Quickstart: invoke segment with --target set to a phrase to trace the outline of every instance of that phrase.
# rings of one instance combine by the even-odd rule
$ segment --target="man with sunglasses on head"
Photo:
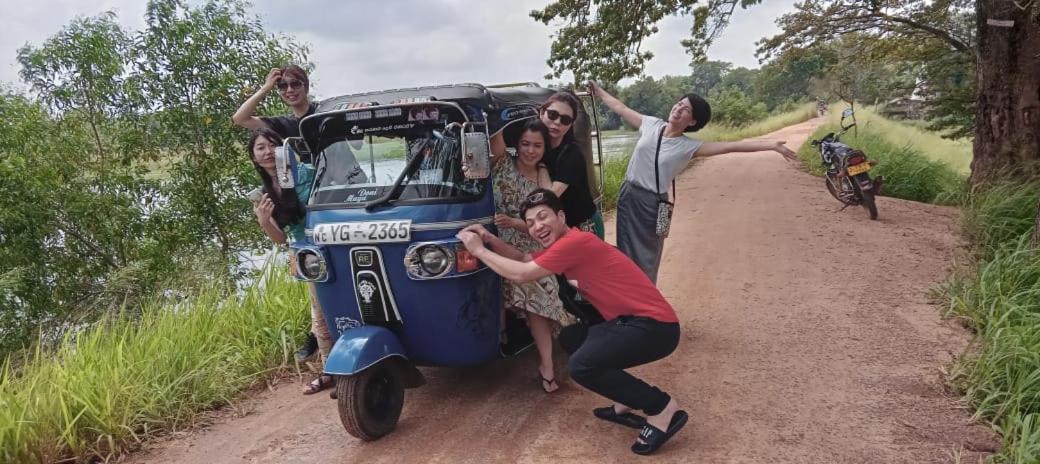
[[[468,251],[502,277],[518,283],[529,282],[555,274],[562,274],[596,309],[605,321],[593,325],[577,324],[566,327],[560,335],[560,343],[571,355],[568,364],[571,376],[577,383],[613,401],[613,405],[593,409],[596,418],[641,430],[631,449],[638,454],[652,454],[686,424],[688,415],[669,394],[624,371],[665,358],[676,349],[680,336],[678,317],[669,303],[637,265],[617,249],[588,232],[569,227],[561,200],[549,189],[536,189],[529,194],[521,205],[520,216],[526,222],[529,234],[545,248],[529,255],[508,244],[480,225],[468,226],[456,235]],[[634,411],[643,411],[647,416],[638,415]]]
[[[244,102],[232,117],[233,122],[237,125],[252,130],[256,130],[262,127],[269,127],[284,138],[300,136],[299,129],[299,121],[305,117],[314,113],[317,107],[317,103],[311,102],[308,95],[309,89],[309,79],[305,70],[294,64],[272,69],[267,76],[264,84],[260,89]],[[259,117],[255,115],[258,106],[268,93],[276,88],[283,102],[290,107],[291,113],[285,116],[265,117]]]

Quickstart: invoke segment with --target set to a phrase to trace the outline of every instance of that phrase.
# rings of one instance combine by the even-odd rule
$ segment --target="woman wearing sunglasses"
[[[560,91],[548,98],[539,109],[540,120],[548,127],[551,144],[544,157],[543,161],[548,168],[552,182],[551,189],[561,200],[566,216],[567,225],[594,233],[602,239],[604,235],[604,230],[602,216],[595,205],[590,191],[585,159],[578,145],[574,142],[573,129],[580,102],[574,94],[568,91]]]
[[[589,83],[590,91],[628,124],[639,130],[639,137],[629,162],[619,196],[617,210],[617,247],[638,265],[655,284],[663,249],[664,239],[667,235],[667,227],[657,227],[662,203],[669,204],[668,189],[695,154],[701,157],[740,152],[776,151],[789,161],[798,161],[797,154],[785,146],[783,141],[747,140],[731,142],[704,142],[686,137],[684,132],[697,132],[709,122],[711,115],[710,105],[702,98],[692,93],[681,96],[672,107],[666,120],[641,114],[629,107],[594,83]]]
[[[299,66],[294,64],[279,68],[275,68],[270,71],[262,87],[242,104],[231,119],[237,125],[252,130],[257,130],[266,126],[285,138],[299,136],[299,120],[313,113],[318,105],[310,101],[308,94],[309,90],[309,79],[305,70]],[[285,116],[267,117],[259,117],[255,115],[258,106],[268,93],[276,89],[283,102],[291,108],[291,113]]]

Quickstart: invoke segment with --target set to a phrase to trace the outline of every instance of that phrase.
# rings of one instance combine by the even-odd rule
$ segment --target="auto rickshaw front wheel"
[[[341,421],[347,432],[360,439],[367,441],[375,440],[393,431],[396,427],[403,407],[404,397],[404,386],[398,371],[385,361],[376,364],[356,374],[348,376],[337,376],[336,382],[338,409]]]

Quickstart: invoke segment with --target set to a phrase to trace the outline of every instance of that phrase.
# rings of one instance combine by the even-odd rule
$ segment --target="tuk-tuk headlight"
[[[318,280],[325,276],[326,272],[326,264],[324,258],[313,250],[305,249],[299,251],[297,256],[300,274],[307,280]]]
[[[406,267],[411,277],[419,279],[425,279],[441,277],[448,273],[453,267],[455,259],[454,252],[442,244],[424,244],[409,250],[405,258]]]

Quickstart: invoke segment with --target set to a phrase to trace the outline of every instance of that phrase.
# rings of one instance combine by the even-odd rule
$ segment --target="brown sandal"
[[[321,391],[333,386],[335,384],[333,377],[326,375],[320,375],[306,386],[303,391],[303,395],[310,395]]]

